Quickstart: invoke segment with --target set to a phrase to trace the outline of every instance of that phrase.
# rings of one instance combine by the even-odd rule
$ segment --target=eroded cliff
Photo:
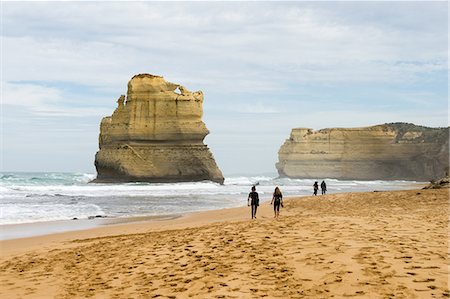
[[[95,164],[97,171],[96,182],[142,181],[153,182],[168,182],[209,180],[222,183],[224,178],[207,146],[202,141],[209,132],[201,119],[202,113],[203,95],[201,91],[191,92],[182,86],[165,81],[163,77],[146,74],[140,74],[133,77],[128,84],[127,96],[123,95],[117,100],[118,106],[111,116],[103,118],[100,126],[99,149],[95,157]]]
[[[356,128],[332,128],[315,131],[305,128],[297,128],[292,130],[290,137],[281,147],[278,153],[279,161],[276,165],[278,172],[281,177],[320,179],[325,178],[370,180],[410,180],[425,181],[443,177],[449,170],[449,128],[431,128],[403,123],[392,123],[370,127]]]

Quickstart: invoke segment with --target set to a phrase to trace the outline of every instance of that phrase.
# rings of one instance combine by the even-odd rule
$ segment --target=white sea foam
[[[0,220],[0,224],[14,224],[36,222],[48,221],[65,220],[75,218],[81,219],[85,218],[86,220],[89,216],[106,215],[99,206],[92,204],[82,204],[80,203],[72,205],[64,204],[35,204],[28,203],[24,204],[5,204],[1,206]]]
[[[87,183],[95,179],[96,177],[96,175],[95,174],[85,173],[81,173],[78,178],[77,175],[74,179],[79,182],[83,183]]]

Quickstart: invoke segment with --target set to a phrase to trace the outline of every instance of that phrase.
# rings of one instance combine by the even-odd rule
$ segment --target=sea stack
[[[391,123],[369,127],[355,128],[329,128],[316,131],[308,128],[297,128],[293,129],[290,136],[281,147],[278,153],[279,161],[276,165],[280,177],[321,179],[325,178],[363,180],[404,180],[427,181],[443,177],[449,173],[449,128],[431,128],[405,123]]]
[[[118,105],[112,115],[103,118],[100,125],[99,149],[95,157],[95,164],[97,171],[97,177],[93,182],[176,182],[209,180],[223,184],[224,179],[217,165],[211,152],[203,142],[205,137],[209,132],[202,120],[202,112],[203,95],[202,91],[190,92],[183,86],[165,81],[163,77],[147,74],[140,74],[134,76],[128,83],[127,96],[121,95],[117,101]]]

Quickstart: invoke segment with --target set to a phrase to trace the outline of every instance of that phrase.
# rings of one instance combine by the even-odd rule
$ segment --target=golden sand
[[[256,220],[251,220],[249,208],[241,208],[191,214],[177,219],[128,224],[84,231],[18,240],[3,241],[0,262],[0,298],[332,298],[449,298],[449,258],[449,189],[384,192],[351,193],[299,198],[286,200],[279,219],[275,220],[270,206],[267,202],[261,206]]]

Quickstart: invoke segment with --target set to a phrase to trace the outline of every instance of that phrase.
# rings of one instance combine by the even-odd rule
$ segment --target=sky
[[[94,160],[98,145],[99,125],[102,117],[112,115],[118,96],[126,93],[127,83],[134,74],[145,73],[161,75],[168,81],[182,85],[191,91],[201,90],[204,94],[204,121],[210,133],[205,139],[224,175],[276,173],[279,148],[289,136],[292,128],[301,127],[316,129],[335,127],[360,127],[392,122],[406,122],[432,127],[448,126],[448,6],[447,1],[401,2],[382,1],[378,2],[138,2],[5,2],[1,1],[1,171],[54,171],[95,173]]]

